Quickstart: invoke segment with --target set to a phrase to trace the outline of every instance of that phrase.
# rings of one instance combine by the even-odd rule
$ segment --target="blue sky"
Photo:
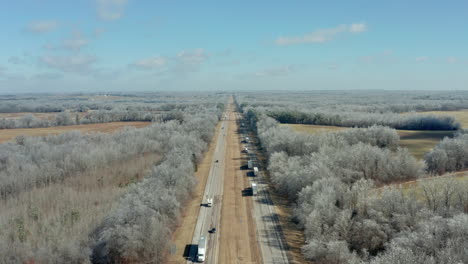
[[[127,91],[210,90],[262,90],[383,89],[407,90],[412,89],[468,89],[468,1],[308,1],[304,0],[286,1],[251,1],[105,0],[80,0],[74,1],[52,0],[0,1],[0,93],[28,92]]]

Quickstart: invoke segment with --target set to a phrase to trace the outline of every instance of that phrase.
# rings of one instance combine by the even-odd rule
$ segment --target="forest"
[[[143,128],[128,128],[109,134],[100,133],[82,134],[77,131],[43,137],[18,136],[15,140],[0,144],[0,239],[0,263],[139,263],[145,262],[161,263],[167,251],[170,236],[178,222],[181,208],[190,197],[193,186],[197,184],[193,175],[214,133],[215,126],[221,116],[227,97],[221,96],[215,100],[207,96],[200,96],[186,105],[183,95],[180,99],[180,107],[174,108],[168,107],[161,118],[153,119],[151,125]]]
[[[368,103],[357,106],[362,94],[357,93],[347,98],[326,100],[328,96],[333,97],[333,92],[323,95],[312,92],[295,99],[289,94],[240,94],[237,99],[245,118],[258,137],[267,158],[269,178],[276,191],[294,207],[294,214],[291,218],[304,233],[306,241],[302,251],[306,259],[318,263],[468,263],[468,228],[468,181],[458,181],[450,177],[433,177],[441,174],[465,169],[468,164],[468,137],[454,118],[429,116],[415,111],[431,111],[439,109],[461,109],[467,94],[462,92],[460,98],[453,95],[453,104],[449,100],[418,96],[418,92],[408,93],[408,97],[394,105],[390,103],[400,97],[399,93],[383,92],[378,96],[368,95]],[[456,137],[444,139],[419,162],[407,150],[398,146],[400,139],[394,128],[407,129],[457,129]],[[278,122],[347,126],[355,128],[330,133],[308,134],[295,132],[290,127],[280,126]],[[380,96],[387,96],[387,103],[380,106],[373,105]],[[397,183],[415,181],[415,187],[406,189]],[[414,111],[409,117],[398,112],[404,109]],[[311,102],[317,103],[317,107],[310,107]],[[409,108],[413,101],[417,107]],[[316,113],[330,113],[322,116]]]

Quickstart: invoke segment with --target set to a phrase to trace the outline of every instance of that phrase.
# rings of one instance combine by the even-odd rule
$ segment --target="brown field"
[[[422,159],[425,153],[429,151],[437,145],[439,141],[445,137],[449,137],[453,135],[455,131],[428,131],[406,130],[397,130],[397,132],[400,136],[400,146],[408,149],[412,155],[413,155],[418,159]],[[320,133],[340,131],[340,130],[349,129],[345,127],[327,126],[312,125],[290,124],[281,124],[284,126],[288,126],[299,132],[314,134]]]
[[[95,133],[97,132],[110,133],[122,128],[128,126],[139,128],[147,126],[152,122],[144,122],[136,121],[134,122],[113,122],[107,123],[89,124],[83,125],[63,126],[59,126],[44,128],[31,128],[9,129],[0,129],[0,143],[4,142],[9,141],[20,135],[35,136],[45,136],[54,134],[58,134],[70,131],[77,130],[83,133]]]

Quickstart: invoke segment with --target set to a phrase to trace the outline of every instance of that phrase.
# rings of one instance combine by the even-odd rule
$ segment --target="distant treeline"
[[[320,125],[326,125],[348,127],[369,127],[375,125],[379,125],[391,127],[396,129],[411,130],[456,130],[460,128],[460,123],[456,121],[453,117],[447,116],[440,116],[424,114],[407,114],[385,113],[346,112],[328,112],[298,111],[285,109],[283,110],[267,110],[266,114],[271,117],[282,123]]]

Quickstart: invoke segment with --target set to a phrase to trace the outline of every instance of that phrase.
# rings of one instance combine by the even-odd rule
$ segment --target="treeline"
[[[78,132],[71,132],[55,136],[41,137],[18,137],[16,141],[0,144],[0,190],[2,199],[8,201],[32,188],[39,189],[55,183],[61,183],[86,171],[96,170],[146,153],[155,153],[163,157],[163,161],[144,177],[142,182],[130,185],[128,193],[123,196],[117,206],[99,226],[78,226],[80,217],[94,217],[79,214],[73,211],[68,215],[54,217],[61,221],[51,223],[47,212],[19,212],[15,215],[0,215],[0,248],[1,262],[14,263],[93,263],[111,263],[146,262],[159,263],[167,246],[169,236],[178,218],[180,207],[189,196],[195,182],[193,176],[194,166],[200,159],[214,133],[214,128],[221,113],[200,109],[198,114],[184,114],[182,121],[176,120],[163,123],[155,123],[148,127],[137,129],[131,128],[122,130],[112,134],[99,134],[83,135]],[[66,238],[56,236],[65,232],[69,234]],[[34,223],[34,227],[25,225],[28,221]]]
[[[435,180],[422,184],[412,192],[408,193],[396,188],[386,188],[382,191],[375,190],[376,185],[417,179],[424,176],[424,166],[416,161],[406,150],[397,148],[398,137],[393,129],[376,127],[315,135],[303,135],[286,128],[278,126],[277,122],[258,111],[245,111],[245,115],[251,125],[256,128],[262,146],[268,154],[268,171],[276,189],[297,206],[293,219],[305,231],[306,243],[303,249],[306,259],[319,263],[462,263],[468,262],[465,246],[468,242],[468,218],[466,214],[468,210],[468,185],[449,180]]]
[[[294,107],[294,110],[309,109],[314,109],[320,112],[353,112],[376,113],[396,113],[413,112],[436,111],[454,111],[462,109],[467,109],[468,103],[468,92],[464,91],[375,91],[368,90],[356,91],[343,90],[341,91],[310,91],[306,92],[294,91],[272,91],[267,94],[263,92],[245,92],[237,96],[239,103],[244,106],[263,107],[271,109],[277,107]]]
[[[468,130],[463,130],[458,132],[454,138],[445,138],[441,141],[440,141],[436,147],[426,154],[424,158],[427,165],[429,171],[438,174],[442,174],[446,172],[458,171],[463,170],[468,168]]]
[[[286,109],[280,110],[266,110],[267,115],[282,123],[319,125],[326,125],[348,127],[369,127],[373,125],[379,125],[391,127],[396,129],[413,130],[456,130],[460,128],[460,123],[456,121],[453,117],[447,116],[441,116],[422,114],[406,114],[404,115],[390,112],[386,113],[349,112],[315,112],[304,110],[298,111]]]
[[[85,115],[80,115],[80,113],[72,113],[67,111],[61,112],[50,118],[40,118],[36,117],[32,114],[27,114],[18,119],[2,118],[0,120],[0,129],[29,128],[76,125],[84,124],[101,123],[127,121],[145,121],[149,122],[154,121],[159,121],[166,117],[172,115],[167,113],[161,114],[153,112],[139,111],[125,111],[103,110],[96,111],[90,112]]]

